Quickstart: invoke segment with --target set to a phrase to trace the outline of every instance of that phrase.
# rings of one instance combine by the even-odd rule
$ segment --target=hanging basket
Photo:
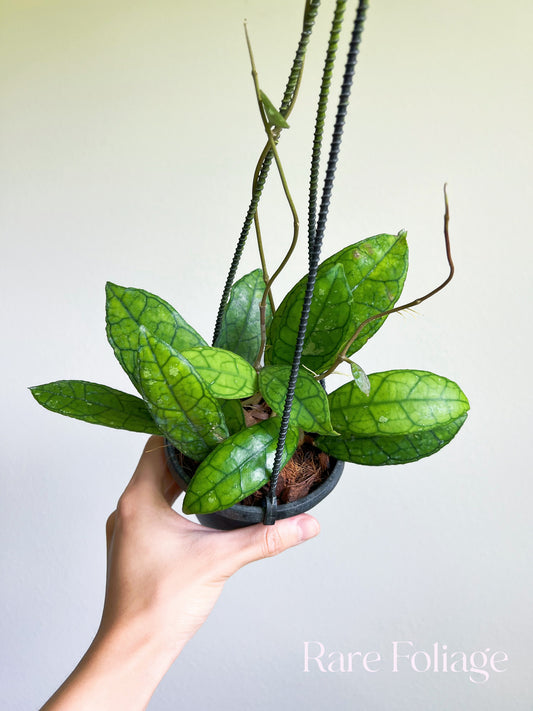
[[[142,398],[99,384],[81,380],[62,380],[30,388],[35,399],[47,409],[95,424],[165,436],[169,468],[186,493],[183,512],[196,514],[201,522],[216,528],[234,528],[260,522],[268,525],[312,508],[336,487],[344,466],[336,457],[361,465],[405,464],[429,456],[451,441],[466,420],[469,402],[457,383],[425,370],[391,370],[367,375],[350,357],[378,330],[388,315],[417,306],[449,284],[454,272],[448,230],[449,212],[445,187],[444,233],[449,272],[444,282],[424,295],[397,307],[408,266],[406,233],[380,234],[347,246],[319,263],[345,119],[368,0],[359,0],[348,51],[321,196],[318,200],[321,146],[332,72],[346,0],[337,0],[320,91],[313,144],[308,199],[308,270],[276,309],[270,287],[294,252],[300,224],[276,147],[297,94],[305,50],[320,0],[307,0],[302,35],[279,112],[259,87],[250,43],[250,57],[259,108],[268,139],[256,166],[251,200],[224,287],[211,348],[169,303],[149,292],[108,282],[106,286],[106,333],[116,356]],[[291,245],[277,269],[269,277],[256,210],[273,158],[294,220]],[[262,267],[234,282],[245,242],[254,218]],[[325,396],[324,380],[342,365],[350,364],[352,380]],[[311,444],[324,455],[315,459]],[[192,459],[187,460],[170,442]]]
[[[222,530],[229,530],[264,522],[266,518],[271,518],[273,523],[277,520],[288,518],[310,510],[326,497],[332,491],[339,481],[344,468],[344,462],[331,457],[326,479],[303,497],[292,502],[278,504],[270,508],[270,496],[263,497],[263,505],[253,505],[237,504],[227,509],[212,514],[197,514],[197,518],[201,524],[211,528]],[[168,467],[174,479],[182,489],[186,490],[195,470],[185,462],[177,449],[167,439],[165,451]]]

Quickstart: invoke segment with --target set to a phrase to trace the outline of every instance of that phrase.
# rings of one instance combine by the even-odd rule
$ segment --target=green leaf
[[[204,346],[191,349],[182,350],[182,356],[187,359],[208,386],[211,393],[215,398],[230,399],[237,399],[249,397],[256,393],[258,388],[256,372],[248,362],[239,356],[227,350]]]
[[[229,300],[224,312],[220,333],[214,345],[229,350],[245,358],[250,364],[254,364],[260,348],[261,339],[259,307],[266,287],[261,269],[257,269],[238,280],[232,288]],[[267,329],[271,321],[272,313],[270,304],[267,300],[265,316]]]
[[[273,465],[279,432],[280,418],[272,418],[248,428],[230,437],[220,445],[201,463],[189,485],[183,504],[183,511],[188,514],[193,513],[209,513],[229,508],[260,488],[269,480]],[[298,432],[289,428],[285,445],[282,468],[296,450],[298,442]]]
[[[334,391],[328,396],[330,407],[332,424],[335,430],[343,434],[372,437],[378,435],[403,435],[410,434],[444,425],[463,416],[469,409],[468,400],[457,384],[450,380],[426,371],[412,370],[392,370],[369,375],[371,387],[369,396],[364,395],[354,383],[348,383]]]
[[[226,424],[230,434],[235,434],[246,427],[244,412],[241,403],[237,400],[220,400],[219,404],[223,413]]]
[[[78,380],[63,380],[32,387],[30,390],[35,399],[44,407],[54,412],[88,422],[115,428],[151,434],[162,434],[151,416],[145,402],[139,398],[104,385]]]
[[[354,334],[358,325],[368,318],[380,312],[388,310],[394,306],[401,294],[407,273],[408,265],[408,250],[405,231],[401,231],[398,235],[381,234],[364,240],[345,248],[325,260],[319,270],[327,269],[334,264],[342,264],[353,295],[356,316],[350,336]],[[348,352],[348,356],[360,349],[385,321],[385,317],[371,322],[365,327]]]
[[[352,375],[355,383],[362,393],[368,396],[371,388],[370,381],[367,375],[363,369],[357,364],[353,362],[350,362],[350,366]]]
[[[260,89],[260,96],[269,124],[273,125],[278,128],[289,128],[289,125],[286,120],[263,91]]]
[[[301,363],[312,371],[318,373],[331,365],[340,350],[354,330],[354,306],[350,287],[341,264],[334,264],[325,269],[321,269],[316,281],[309,317]],[[275,313],[269,330],[265,358],[267,364],[292,364],[303,303],[307,276],[288,293]]]
[[[308,432],[314,432],[329,435],[334,433],[331,423],[327,396],[323,388],[308,371],[300,369],[297,380],[291,412],[290,422]],[[291,370],[291,366],[270,366],[262,369],[259,376],[260,390],[265,400],[275,413],[282,415],[284,407],[288,383]]]
[[[392,308],[400,296],[407,272],[408,262],[408,252],[405,231],[397,235],[380,234],[347,247],[328,258],[319,267],[306,336],[302,363],[317,373],[330,367],[339,353],[356,331],[358,325],[371,316]],[[305,276],[287,295],[276,312],[268,333],[268,345],[265,355],[265,363],[291,363],[303,301],[307,278]],[[380,327],[386,318],[382,318],[368,324],[348,350],[349,355],[357,351]],[[343,285],[340,291],[324,292],[324,285],[333,274],[332,269],[343,269]],[[334,331],[328,334],[328,329],[333,327]],[[337,270],[337,282],[341,279]]]
[[[160,429],[182,453],[198,461],[202,459],[229,434],[218,402],[210,393],[208,387],[194,368],[185,358],[165,342],[150,335],[141,326],[140,333],[140,346],[138,352],[138,377],[144,398],[155,421]]]
[[[109,282],[106,285],[106,310],[107,336],[118,360],[137,388],[139,384],[136,378],[137,352],[140,343],[139,336],[141,325],[157,338],[167,343],[177,351],[198,346],[207,345],[203,338],[190,326],[170,304],[155,295],[140,289],[123,287]]]
[[[360,437],[345,435],[338,437],[318,437],[315,442],[316,446],[331,455],[339,459],[359,464],[376,466],[402,464],[415,461],[433,454],[450,442],[457,433],[466,419],[468,414],[464,415],[447,423],[428,430],[424,430],[405,435],[385,435],[373,437]]]

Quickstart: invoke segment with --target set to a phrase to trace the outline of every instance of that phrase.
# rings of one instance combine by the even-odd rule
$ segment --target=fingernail
[[[299,540],[302,542],[314,537],[319,533],[320,529],[319,523],[315,519],[310,516],[303,516],[297,520],[297,524],[299,531]]]

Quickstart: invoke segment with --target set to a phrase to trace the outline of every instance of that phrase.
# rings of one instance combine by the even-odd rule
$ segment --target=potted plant
[[[106,332],[115,355],[141,397],[82,380],[58,381],[30,388],[35,400],[50,410],[93,423],[165,436],[170,468],[186,489],[183,512],[197,514],[201,521],[222,529],[263,520],[267,523],[309,509],[336,486],[344,461],[373,466],[408,463],[433,454],[452,440],[468,416],[469,402],[456,382],[424,370],[391,370],[367,375],[351,357],[378,331],[390,313],[414,306],[442,289],[453,277],[448,231],[449,210],[445,194],[445,238],[450,274],[439,287],[410,303],[397,306],[407,273],[408,251],[405,232],[382,234],[355,242],[320,262],[320,252],[344,119],[367,3],[360,1],[348,55],[321,203],[318,211],[318,173],[325,113],[346,0],[337,0],[320,93],[312,157],[308,236],[310,260],[308,272],[275,307],[272,284],[289,259],[298,238],[299,221],[276,146],[294,104],[302,75],[303,59],[320,2],[306,0],[302,33],[283,100],[278,111],[261,89],[248,37],[254,85],[267,142],[255,170],[251,201],[221,301],[212,346],[165,300],[142,289],[106,284]],[[270,277],[265,261],[257,207],[272,161],[276,165],[293,217],[293,238],[286,257]],[[261,266],[233,283],[251,223],[255,223]],[[351,381],[327,394],[324,380],[345,362],[350,367]]]

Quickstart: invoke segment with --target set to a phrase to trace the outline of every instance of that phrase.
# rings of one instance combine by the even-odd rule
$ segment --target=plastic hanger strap
[[[309,241],[309,271],[299,327],[280,429],[271,478],[270,492],[266,498],[270,498],[270,507],[265,506],[264,523],[268,525],[272,523],[271,519],[277,505],[275,494],[286,437],[288,430],[290,416],[303,349],[305,336],[317,274],[320,255],[326,224],[347,110],[361,40],[362,32],[369,0],[360,0],[352,32],[338,105],[321,199],[320,211],[315,234],[310,224]]]

